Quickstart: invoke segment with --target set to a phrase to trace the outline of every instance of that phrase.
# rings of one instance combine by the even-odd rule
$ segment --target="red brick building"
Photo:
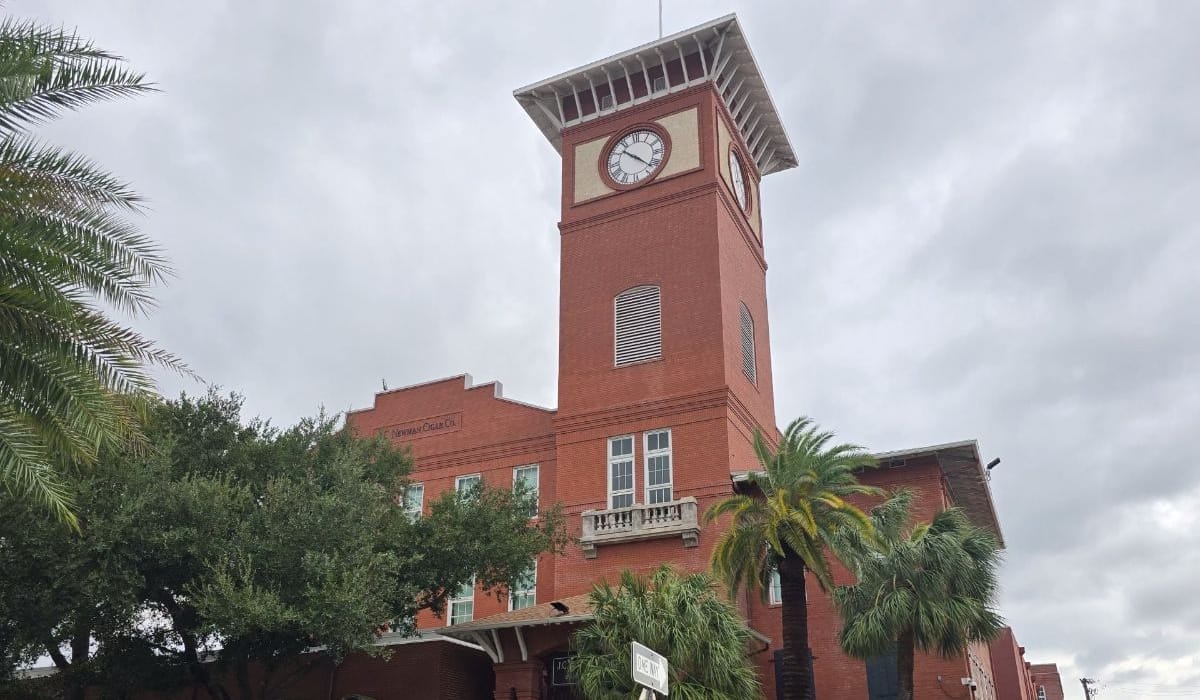
[[[475,384],[465,375],[379,393],[371,408],[349,414],[348,426],[363,433],[382,432],[412,447],[417,463],[405,505],[418,514],[429,498],[479,481],[504,488],[520,481],[538,489],[542,503],[563,503],[580,546],[560,556],[542,556],[504,601],[467,587],[450,603],[446,620],[422,614],[416,638],[383,637],[392,654],[386,659],[354,655],[337,667],[319,659],[288,692],[290,698],[548,699],[573,697],[573,688],[562,673],[570,632],[591,618],[586,594],[596,581],[667,562],[686,570],[706,570],[717,532],[701,525],[701,513],[716,500],[732,493],[745,472],[756,467],[750,439],[757,428],[771,440],[777,436],[769,345],[760,178],[796,166],[793,150],[737,19],[731,15],[515,91],[516,98],[562,157],[559,408],[537,407],[503,397],[499,383]],[[965,506],[978,522],[999,531],[974,442],[962,442],[880,455],[886,468],[866,476],[873,484],[916,487],[920,518],[952,503]],[[889,690],[883,668],[847,658],[836,649],[837,618],[826,596],[811,600],[816,692],[823,698],[886,698]],[[969,697],[960,679],[975,678],[980,688],[992,688],[986,647],[956,659],[918,659],[918,692],[941,685],[947,697]],[[761,645],[755,657],[770,697],[774,697],[774,661],[781,625],[778,605],[747,596],[739,604]],[[197,697],[195,688],[174,697]]]
[[[1056,664],[1050,663],[1046,664],[1032,664],[1029,669],[1031,683],[1033,687],[1035,700],[1063,700],[1064,693],[1060,674]]]
[[[467,586],[450,602],[445,619],[422,613],[417,638],[384,637],[379,643],[392,647],[390,660],[353,656],[339,666],[317,665],[288,694],[294,698],[557,700],[576,697],[563,668],[571,632],[591,619],[587,594],[595,582],[668,562],[684,570],[707,570],[719,525],[703,527],[701,514],[716,501],[731,494],[757,464],[751,444],[755,430],[777,440],[769,335],[760,179],[798,165],[788,137],[737,19],[731,15],[518,89],[515,98],[562,157],[558,407],[544,408],[505,398],[498,382],[475,384],[467,374],[378,393],[371,407],[348,414],[348,426],[362,434],[383,433],[412,448],[416,466],[404,504],[416,514],[441,493],[480,482],[505,489],[520,481],[536,489],[542,504],[562,503],[578,545],[560,556],[541,556],[505,600]],[[947,506],[962,505],[975,523],[1001,533],[974,440],[879,454],[881,465],[862,480],[888,489],[905,486],[915,491],[914,516],[925,521]],[[918,654],[915,671],[916,696],[958,700],[1062,700],[1061,685],[1027,666],[1010,630],[1004,638],[951,659]],[[810,580],[810,627],[816,695],[823,700],[884,700],[895,695],[895,657],[864,662],[843,655],[836,644],[840,623],[831,600]],[[760,644],[754,657],[769,698],[775,698],[775,658],[782,636],[779,604],[747,594],[738,603]],[[836,582],[851,582],[841,569]]]
[[[993,674],[996,685],[996,697],[1000,700],[1063,700],[1063,689],[1056,664],[1032,664],[1025,660],[1025,647],[1018,644],[1012,629],[1005,627],[989,646],[993,668]]]
[[[507,602],[465,588],[442,620],[425,614],[417,620],[426,645],[470,643],[492,662],[495,699],[571,698],[571,689],[560,673],[570,631],[588,620],[586,596],[594,582],[667,562],[688,570],[706,570],[717,533],[701,526],[701,515],[713,502],[732,493],[743,474],[756,466],[751,439],[756,429],[776,440],[766,289],[760,179],[797,165],[791,144],[736,17],[729,16],[519,89],[514,96],[562,157],[560,333],[557,410],[505,399],[498,383],[475,385],[466,375],[379,393],[372,407],[350,414],[348,424],[362,433],[382,432],[411,445],[417,462],[409,506],[478,481],[505,488],[519,480],[537,487],[542,503],[562,502],[580,546],[558,557],[543,556]],[[865,479],[884,487],[906,486],[917,490],[916,515],[923,519],[949,504],[963,505],[977,522],[1000,533],[976,446],[970,441],[880,455],[885,466]],[[838,618],[827,596],[813,596],[811,623],[816,690],[821,698],[886,698],[891,692],[885,659],[873,665],[845,657],[837,647]],[[936,688],[952,699],[973,698],[996,698],[988,648],[982,644],[960,659],[918,658],[917,691]],[[774,697],[774,655],[781,637],[779,607],[748,596],[740,603],[763,648],[755,657],[770,697]],[[402,697],[375,688],[373,697]],[[567,613],[552,610],[552,601],[564,603]]]
[[[998,700],[1035,700],[1035,690],[1030,673],[1030,663],[1025,660],[1025,647],[1019,645],[1011,627],[1006,627],[989,645]]]

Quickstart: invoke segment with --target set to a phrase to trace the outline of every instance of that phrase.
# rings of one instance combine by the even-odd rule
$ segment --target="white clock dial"
[[[747,189],[745,179],[745,173],[741,163],[740,159],[735,151],[731,149],[729,153],[729,165],[732,182],[732,188],[739,205],[744,211],[747,206]]]
[[[613,181],[621,185],[633,185],[645,180],[659,170],[664,161],[666,145],[660,135],[650,129],[641,129],[630,132],[620,139],[609,151],[606,161],[607,172]]]

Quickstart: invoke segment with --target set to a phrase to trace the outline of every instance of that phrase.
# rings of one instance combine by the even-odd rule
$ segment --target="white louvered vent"
[[[740,330],[741,338],[743,371],[750,381],[756,383],[756,369],[753,319],[744,303],[739,302]]]
[[[661,357],[661,320],[660,291],[658,286],[641,286],[624,291],[615,298],[615,365],[620,366]]]

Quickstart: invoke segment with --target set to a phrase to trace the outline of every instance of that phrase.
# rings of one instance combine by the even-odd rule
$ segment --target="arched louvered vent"
[[[740,331],[742,354],[742,370],[750,381],[756,383],[756,370],[754,328],[753,320],[748,309],[744,303],[739,302]]]
[[[616,296],[614,305],[615,309],[615,365],[620,366],[661,357],[661,312],[659,287],[646,285],[629,289]]]

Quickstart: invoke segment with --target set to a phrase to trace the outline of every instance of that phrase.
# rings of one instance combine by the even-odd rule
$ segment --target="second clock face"
[[[662,165],[665,157],[666,145],[660,135],[649,129],[640,129],[628,133],[612,146],[606,160],[608,174],[616,184],[631,185],[642,182],[658,171]]]
[[[732,180],[733,190],[739,205],[744,211],[747,207],[747,188],[745,180],[745,172],[740,159],[735,151],[731,149],[729,153],[729,163],[730,173]]]

